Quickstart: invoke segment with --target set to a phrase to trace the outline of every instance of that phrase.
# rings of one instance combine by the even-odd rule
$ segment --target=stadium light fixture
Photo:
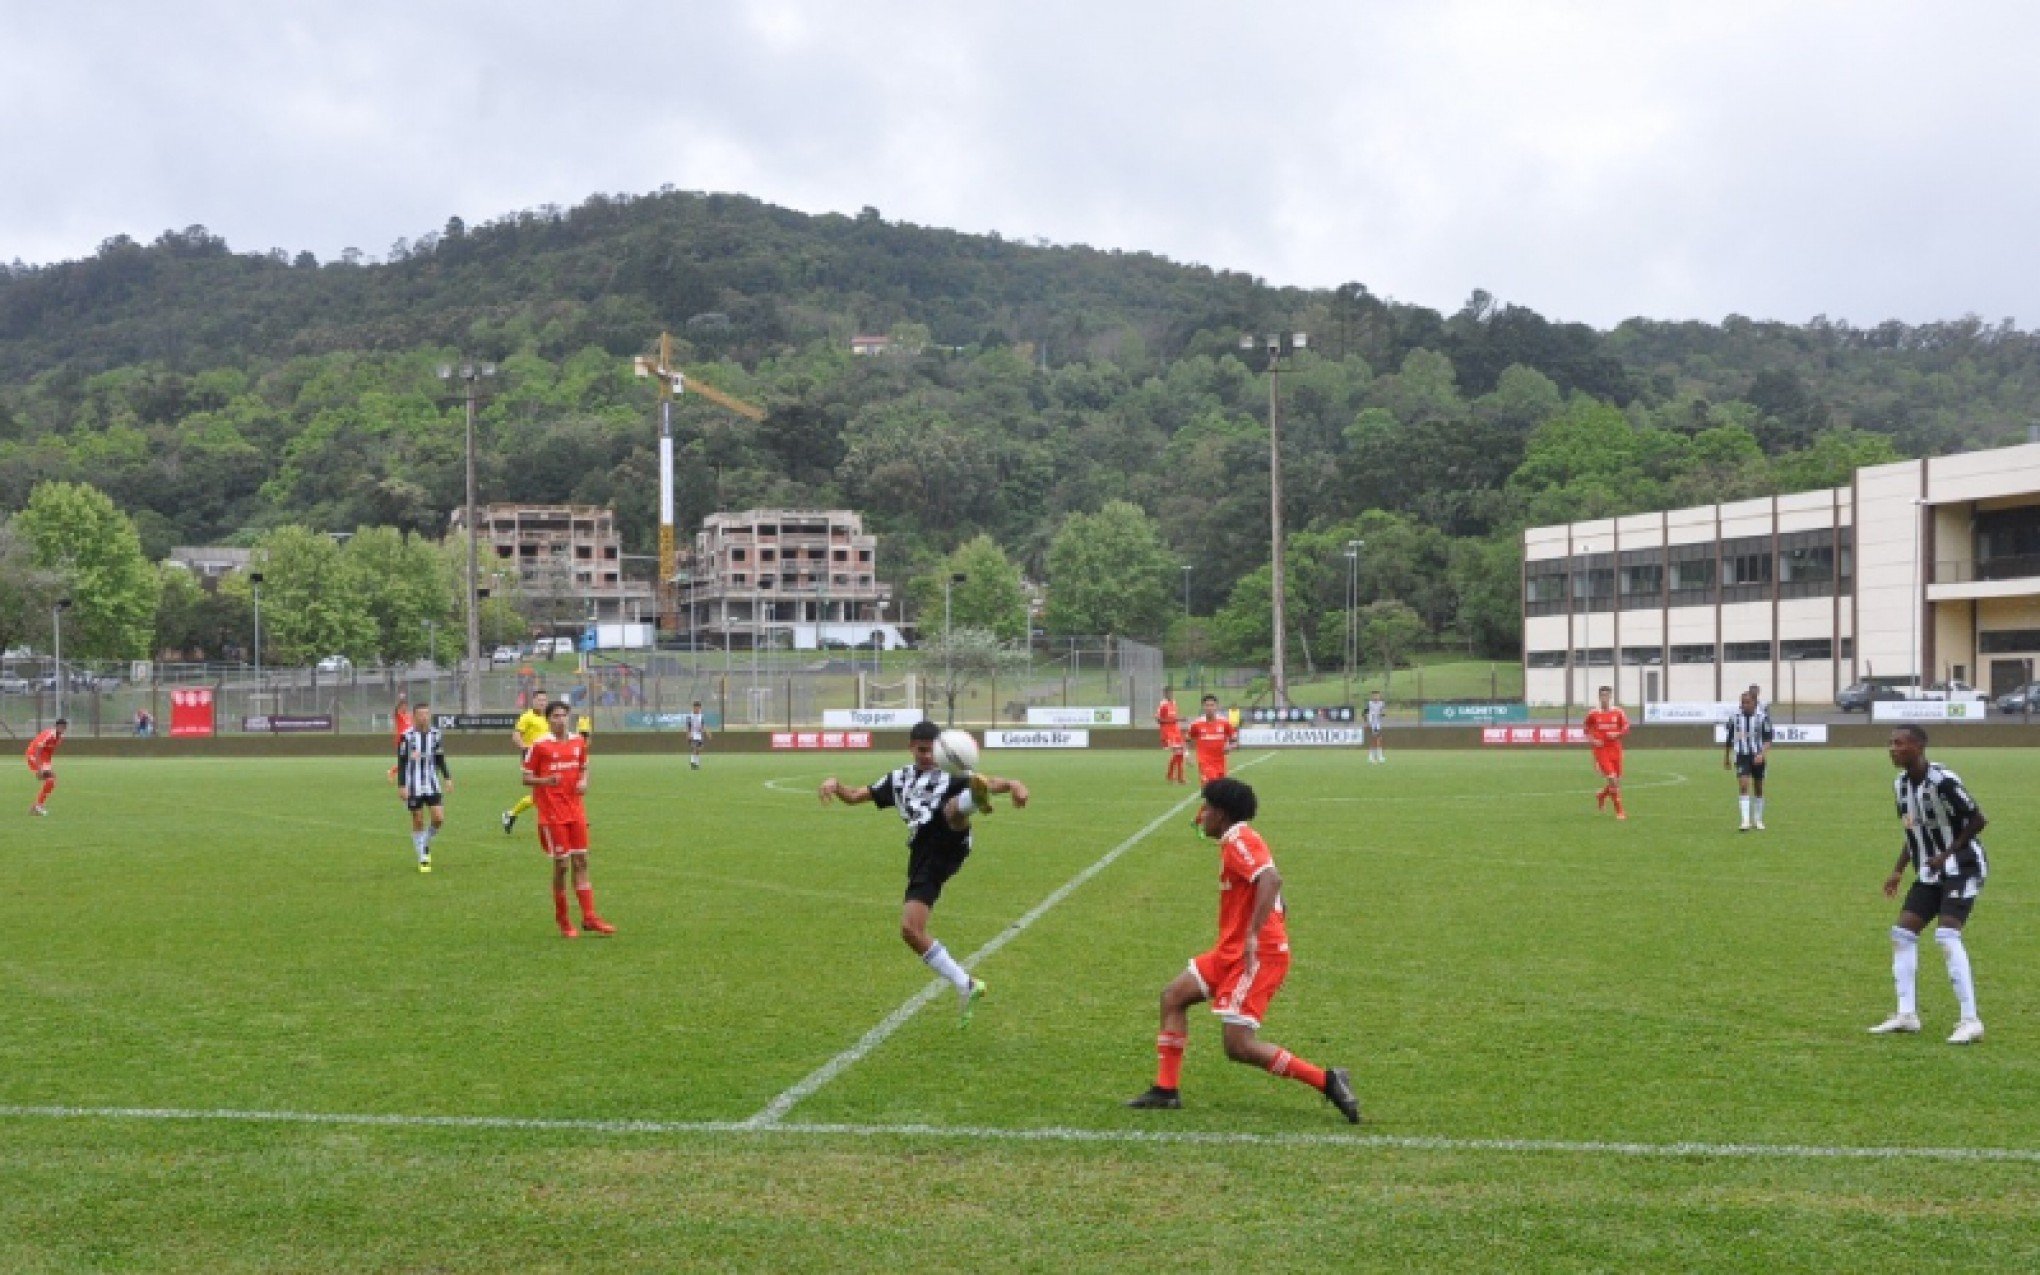
[[[1279,376],[1286,359],[1308,348],[1308,333],[1300,331],[1269,333],[1258,338],[1251,334],[1241,337],[1241,349],[1251,351],[1259,345],[1265,352],[1269,382],[1270,510],[1271,542],[1272,697],[1277,708],[1289,706],[1286,671],[1286,595],[1279,430]]]
[[[253,643],[252,647],[255,689],[258,705],[256,711],[260,712],[259,704],[263,688],[260,601],[260,586],[264,580],[264,573],[251,571],[247,574],[251,589],[253,612]]]
[[[63,703],[66,679],[64,674],[61,650],[61,619],[63,612],[73,607],[73,599],[67,595],[55,600],[52,606],[53,630],[53,649],[55,712],[57,717],[64,717]]]
[[[495,376],[497,366],[488,362],[479,363],[463,360],[459,365],[441,364],[438,369],[439,378],[450,382],[457,380],[463,384],[465,407],[465,520],[468,539],[466,578],[467,608],[467,670],[462,682],[462,712],[479,712],[481,699],[479,600],[477,589],[479,529],[477,520],[475,438],[479,380]]]

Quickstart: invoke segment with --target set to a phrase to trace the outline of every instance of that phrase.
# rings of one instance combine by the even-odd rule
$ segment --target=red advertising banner
[[[823,750],[868,749],[872,748],[872,734],[864,731],[823,731],[819,732],[774,732],[771,737],[771,749],[776,750]]]
[[[1489,726],[1482,728],[1482,744],[1487,745],[1580,745],[1588,742],[1584,726]]]
[[[171,705],[171,719],[169,733],[173,737],[212,736],[215,732],[215,710],[213,692],[210,688],[175,689],[170,693]]]

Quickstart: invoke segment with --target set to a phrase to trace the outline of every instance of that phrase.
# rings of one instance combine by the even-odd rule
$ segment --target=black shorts
[[[906,901],[919,901],[930,907],[935,905],[947,881],[961,869],[970,852],[966,845],[959,848],[910,849],[908,881],[904,896]]]
[[[406,806],[408,810],[415,812],[427,807],[439,807],[443,805],[443,794],[436,793],[427,795],[411,796],[406,797]]]
[[[1940,917],[1966,922],[1983,885],[1983,879],[1973,876],[1951,877],[1943,876],[1938,882],[1915,881],[1906,894],[1902,906],[1903,911],[1925,918]]]
[[[1760,762],[1749,756],[1736,756],[1735,761],[1735,773],[1740,778],[1748,778],[1761,781],[1766,777],[1767,761]]]

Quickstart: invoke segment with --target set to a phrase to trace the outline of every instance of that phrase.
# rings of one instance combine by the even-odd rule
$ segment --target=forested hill
[[[1524,523],[1842,482],[1853,463],[2013,441],[2040,415],[2040,336],[1971,319],[1926,326],[1631,321],[1605,333],[1476,294],[1452,315],[1383,299],[1357,283],[1312,292],[1146,254],[1031,244],[853,216],[799,214],[743,197],[669,192],[518,213],[472,228],[457,221],[369,257],[238,253],[201,227],[107,244],[85,261],[0,269],[0,513],[21,508],[42,479],[92,482],[134,517],[150,552],[181,542],[255,538],[274,527],[388,525],[437,535],[461,488],[459,413],[433,369],[456,354],[500,363],[482,414],[484,498],[614,503],[635,551],[650,547],[655,496],[651,393],[627,364],[665,327],[680,335],[689,372],[770,409],[757,427],[690,398],[679,415],[684,523],[720,504],[832,502],[864,509],[887,538],[888,575],[914,573],[979,534],[1044,578],[1057,528],[1119,500],[1139,507],[1161,558],[1188,563],[1198,613],[1265,589],[1267,381],[1259,358],[1239,354],[1240,333],[1308,330],[1312,348],[1282,377],[1289,515],[1301,572],[1350,535],[1370,539],[1363,598],[1408,602],[1433,633],[1506,650],[1513,619],[1513,535]],[[891,334],[885,356],[851,357],[856,333]],[[1329,607],[1343,602],[1342,563],[1323,563]]]

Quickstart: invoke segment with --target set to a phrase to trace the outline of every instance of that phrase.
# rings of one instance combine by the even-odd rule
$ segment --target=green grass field
[[[1992,817],[1993,879],[1970,930],[1988,1040],[1968,1050],[1942,1044],[1955,1014],[1937,950],[1922,945],[1920,1037],[1873,1040],[1863,1029],[1890,1010],[1888,904],[1876,890],[1898,846],[1882,754],[1779,750],[1767,834],[1737,835],[1732,785],[1714,753],[1633,751],[1630,822],[1595,817],[1581,752],[1400,753],[1383,769],[1352,753],[1243,753],[1287,887],[1296,964],[1264,1034],[1321,1064],[1351,1066],[1368,1120],[1356,1131],[1307,1088],[1224,1062],[1215,1024],[1195,1016],[1181,1112],[1131,1112],[1119,1104],[1151,1081],[1155,994],[1213,934],[1216,865],[1151,753],[989,754],[987,768],[1031,780],[1036,804],[981,823],[976,854],[936,911],[935,933],[960,954],[978,950],[1118,847],[1124,852],[982,961],[993,995],[961,1031],[946,991],[767,1125],[759,1115],[894,1014],[930,982],[895,935],[904,835],[892,812],[819,807],[811,791],[826,772],[868,781],[894,757],[716,756],[697,774],[673,758],[600,757],[592,794],[595,886],[618,938],[562,941],[528,824],[506,839],[494,817],[516,790],[514,759],[461,762],[432,876],[414,871],[404,815],[379,761],[67,761],[50,820],[27,820],[28,775],[15,771],[0,945],[7,1011],[0,1062],[0,1270],[79,1270],[1260,1269],[1842,1270],[1889,1266],[2029,1270],[2040,1264],[2040,944],[2030,853],[2040,816],[2031,757],[2011,750],[1945,751]]]

